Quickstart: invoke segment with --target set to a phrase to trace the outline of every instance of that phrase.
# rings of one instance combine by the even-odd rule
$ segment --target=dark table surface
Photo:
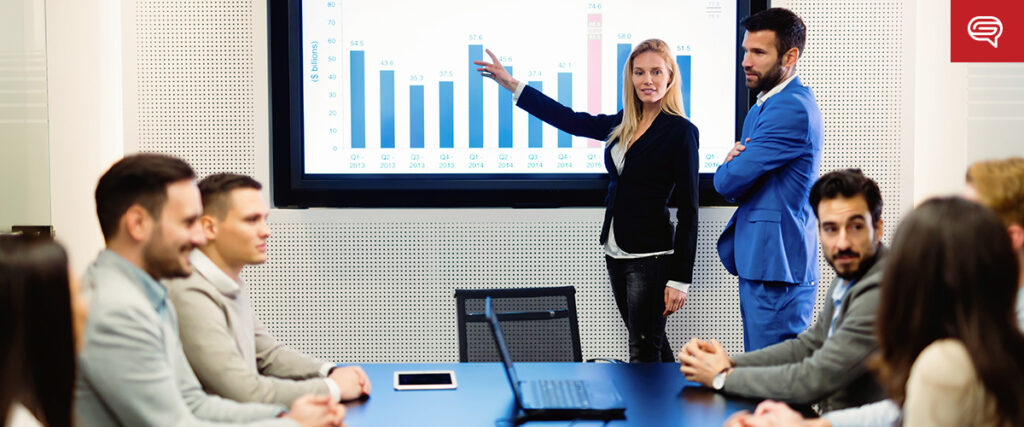
[[[512,392],[500,363],[396,363],[360,365],[366,370],[373,386],[372,396],[366,400],[349,403],[346,421],[349,427],[380,426],[512,426],[517,413]],[[723,395],[686,381],[676,363],[631,364],[585,363],[516,363],[519,380],[556,379],[579,379],[612,382],[626,402],[625,419],[606,421],[582,420],[526,423],[527,426],[720,426],[729,415],[740,410],[753,410],[757,402]],[[434,390],[396,391],[393,386],[393,372],[411,370],[455,370],[458,388],[453,390]]]

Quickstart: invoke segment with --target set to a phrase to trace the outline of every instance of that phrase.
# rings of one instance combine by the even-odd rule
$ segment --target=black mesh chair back
[[[582,362],[582,356],[575,300],[575,288],[571,286],[555,287],[504,289],[455,289],[456,299],[460,362],[495,362],[501,360],[493,337],[484,314],[485,297],[491,297],[493,309],[497,316],[514,362]]]

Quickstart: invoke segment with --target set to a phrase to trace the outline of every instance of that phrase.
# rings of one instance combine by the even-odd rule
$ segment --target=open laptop
[[[487,297],[485,303],[485,315],[488,320],[518,407],[522,409],[527,417],[534,420],[551,419],[605,419],[624,418],[625,402],[611,384],[579,380],[557,380],[519,381],[497,317],[492,308],[491,298]]]

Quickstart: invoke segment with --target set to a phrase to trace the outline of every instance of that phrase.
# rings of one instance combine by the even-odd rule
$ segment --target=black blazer
[[[626,153],[625,165],[620,176],[611,157],[610,148],[619,141],[613,141],[605,150],[605,162],[610,179],[606,201],[606,211],[600,239],[601,245],[606,243],[612,217],[614,221],[616,244],[628,253],[649,253],[675,249],[668,270],[670,280],[691,283],[696,249],[698,201],[698,130],[688,119],[662,112],[645,132]],[[622,111],[614,115],[591,115],[587,113],[575,112],[533,88],[526,85],[516,104],[533,115],[563,131],[578,136],[601,140],[605,140],[622,119]],[[677,217],[678,224],[673,233],[666,202],[673,193],[678,208]]]

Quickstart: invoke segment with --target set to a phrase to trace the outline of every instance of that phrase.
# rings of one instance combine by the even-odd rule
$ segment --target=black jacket
[[[617,140],[605,148],[605,162],[610,179],[606,203],[607,207],[600,239],[601,244],[607,243],[610,222],[614,216],[615,237],[617,245],[628,253],[643,253],[658,252],[675,249],[668,270],[670,280],[691,283],[696,249],[698,201],[698,130],[688,119],[662,112],[645,132],[626,153],[624,170],[619,174],[613,162],[610,150]],[[517,105],[533,115],[561,130],[574,135],[604,141],[622,119],[622,111],[614,115],[593,115],[573,111],[528,85],[519,96]],[[666,204],[672,194],[678,207],[677,216],[678,223],[674,233]]]

